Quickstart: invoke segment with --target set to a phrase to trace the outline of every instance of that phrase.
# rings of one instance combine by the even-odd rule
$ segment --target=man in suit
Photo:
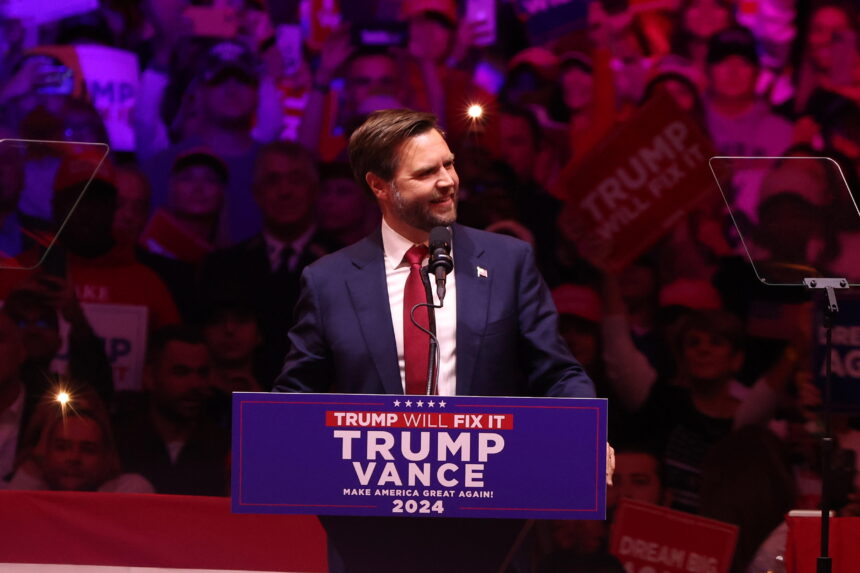
[[[427,259],[426,248],[430,231],[437,226],[453,226],[454,272],[447,277],[447,303],[433,315],[441,354],[437,394],[593,397],[593,385],[558,334],[556,312],[549,292],[537,270],[530,246],[515,239],[456,225],[458,178],[451,153],[433,115],[406,110],[384,110],[374,113],[350,138],[349,153],[354,174],[375,196],[384,217],[379,230],[355,244],[323,258],[305,269],[285,366],[274,387],[277,391],[367,393],[424,393],[429,343],[412,325],[408,314],[415,296],[409,285]],[[504,520],[444,520],[340,517],[323,519],[330,541],[330,570],[417,571],[487,571],[499,568],[493,556],[504,555],[513,545],[523,522]],[[418,292],[425,297],[428,285],[421,284]],[[416,317],[429,324],[430,316]]]
[[[593,397],[593,385],[558,334],[556,312],[549,292],[538,273],[530,246],[515,239],[456,225],[458,181],[453,156],[433,115],[405,110],[385,110],[372,114],[350,139],[350,160],[356,177],[375,195],[383,215],[382,227],[368,238],[322,259],[304,270],[294,326],[289,335],[291,348],[275,389],[282,391],[376,393],[402,393],[407,391],[407,350],[410,322],[403,312],[404,285],[411,270],[403,255],[415,245],[426,244],[432,227],[453,226],[452,254],[456,265],[447,280],[448,303],[434,313],[441,354],[438,394]]]

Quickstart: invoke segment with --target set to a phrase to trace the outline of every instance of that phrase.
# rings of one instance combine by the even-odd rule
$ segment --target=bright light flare
[[[64,408],[68,404],[71,399],[71,397],[67,391],[61,391],[56,394],[56,401],[60,403]]]
[[[482,106],[477,104],[473,104],[468,107],[467,112],[468,117],[475,120],[480,119],[483,115],[484,111]]]

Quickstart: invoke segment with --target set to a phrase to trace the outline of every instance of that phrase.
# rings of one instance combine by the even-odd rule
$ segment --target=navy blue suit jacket
[[[453,225],[453,254],[455,263],[457,316],[456,335],[456,385],[457,395],[594,397],[594,386],[558,333],[557,313],[549,291],[537,269],[531,247],[518,239],[457,225]],[[386,394],[403,393],[387,289],[380,230],[353,245],[318,260],[304,270],[294,326],[289,333],[291,348],[275,385],[275,391]]]

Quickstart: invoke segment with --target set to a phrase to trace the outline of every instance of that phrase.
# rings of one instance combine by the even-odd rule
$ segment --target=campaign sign
[[[599,264],[609,271],[620,270],[649,248],[701,199],[708,195],[719,197],[707,160],[714,154],[712,143],[693,119],[675,104],[673,98],[665,93],[660,93],[593,151],[567,179],[570,193],[560,219],[560,225],[565,234],[585,248],[590,244],[604,244],[608,252]]]
[[[92,45],[81,45],[75,47],[91,101],[102,117],[108,132],[111,146],[116,151],[135,151],[135,137],[133,123],[133,114],[137,98],[140,70],[136,53],[108,47]]]
[[[121,391],[140,391],[142,387],[148,328],[148,307],[136,305],[93,303],[81,303],[82,308],[92,328],[105,345],[105,351],[112,368],[115,389]],[[64,344],[52,364],[52,370],[59,373],[68,373],[68,340],[69,326],[67,322],[61,320],[60,333]]]
[[[738,526],[625,498],[619,505],[611,532],[610,553],[619,559],[628,573],[726,573],[730,570],[738,534]]]
[[[833,320],[831,369],[832,373],[831,398],[831,408],[838,411],[860,411],[860,295],[841,290],[836,293],[839,309]],[[826,330],[823,324],[823,316],[820,307],[814,314],[814,338],[813,364],[817,386],[823,391],[826,378]]]
[[[232,508],[236,513],[287,513],[327,515],[571,519],[605,519],[606,401],[601,399],[383,395],[233,393]]]

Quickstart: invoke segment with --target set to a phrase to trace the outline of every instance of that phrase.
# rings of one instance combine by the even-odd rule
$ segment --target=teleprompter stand
[[[832,328],[835,316],[839,310],[835,293],[836,289],[848,289],[848,281],[844,278],[804,278],[804,284],[810,289],[824,290],[826,294],[826,299],[824,307],[823,322],[826,336],[825,355],[826,374],[825,379],[823,402],[823,412],[824,431],[820,441],[822,460],[821,530],[820,531],[820,555],[817,559],[816,569],[817,573],[831,573],[832,567],[832,559],[829,555],[830,515],[831,507],[832,463],[834,448],[834,439],[832,426],[831,405],[832,381]]]

